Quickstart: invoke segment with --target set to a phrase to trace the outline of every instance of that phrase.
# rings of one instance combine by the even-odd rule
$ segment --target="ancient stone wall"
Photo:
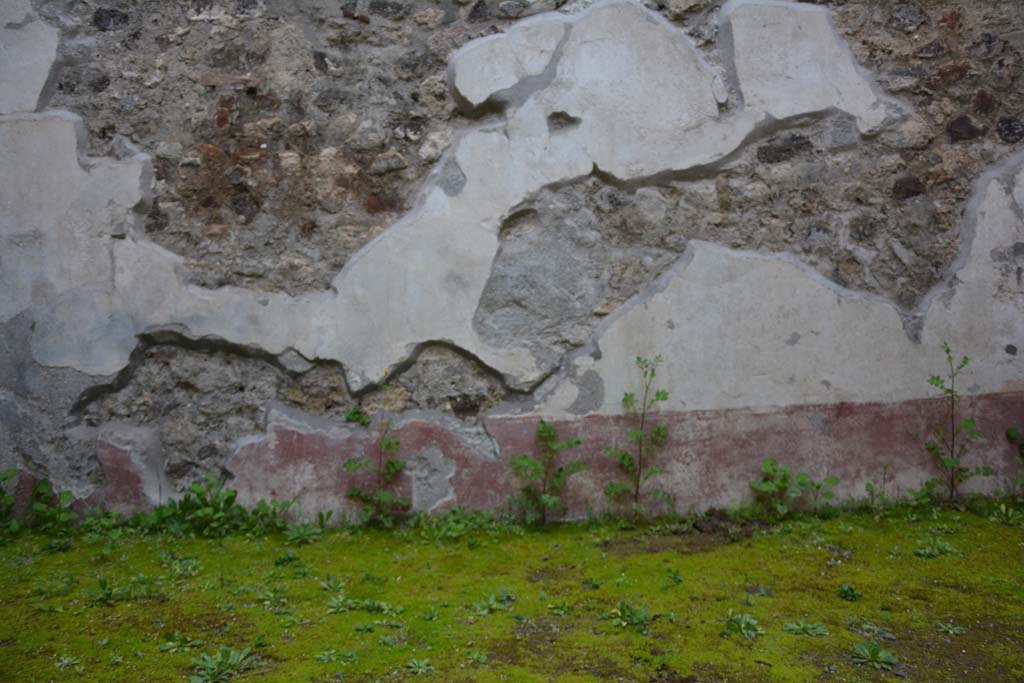
[[[1024,18],[1017,0],[911,1],[639,0],[174,0],[6,0],[0,13],[0,465],[73,491],[84,504],[133,509],[166,500],[208,472],[226,474],[245,499],[296,498],[304,512],[352,509],[343,462],[371,447],[374,431],[344,418],[354,406],[393,425],[410,468],[399,483],[417,510],[503,507],[515,486],[507,461],[531,448],[540,416],[581,439],[590,467],[571,498],[574,515],[606,506],[600,488],[615,472],[603,449],[627,440],[621,397],[639,385],[634,357],[662,357],[657,383],[671,393],[655,418],[670,429],[661,478],[682,511],[744,498],[761,459],[772,455],[817,474],[839,473],[845,495],[857,494],[888,465],[903,489],[936,473],[921,445],[946,409],[926,380],[943,369],[942,342],[972,358],[963,387],[984,434],[969,460],[1010,472],[1014,462],[1002,431],[1024,419],[1024,79]]]

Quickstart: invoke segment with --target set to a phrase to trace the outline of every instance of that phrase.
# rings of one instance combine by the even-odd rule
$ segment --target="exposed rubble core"
[[[447,413],[471,422],[506,395],[498,379],[480,369],[479,364],[445,347],[426,347],[409,367],[382,386],[358,398],[350,397],[342,369],[335,364],[318,364],[300,373],[290,372],[272,359],[209,343],[198,349],[194,343],[165,341],[140,349],[132,366],[103,391],[84,394],[75,410],[86,425],[99,426],[111,422],[129,422],[154,428],[166,457],[165,472],[172,482],[189,483],[207,472],[219,472],[243,437],[264,431],[268,404],[276,403],[345,424],[345,413],[358,405],[369,415],[382,412],[390,414],[414,410]]]
[[[50,104],[82,114],[89,132],[89,154],[117,156],[139,148],[154,156],[157,183],[144,228],[148,238],[186,257],[190,281],[208,287],[231,285],[296,293],[326,289],[345,261],[410,207],[416,188],[452,140],[454,111],[444,80],[448,52],[465,42],[508,22],[494,16],[486,23],[433,1],[389,2],[106,2],[101,6],[64,0],[41,0],[35,4],[41,17],[63,28],[60,67]]]

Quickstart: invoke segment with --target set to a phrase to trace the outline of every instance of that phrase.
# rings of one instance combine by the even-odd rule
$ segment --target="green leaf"
[[[541,419],[538,424],[536,432],[537,440],[543,440],[550,441],[557,438],[557,431],[552,425],[545,420]]]
[[[652,478],[663,474],[663,470],[658,466],[654,466],[649,468],[642,478],[641,480],[645,482]]]
[[[580,439],[573,437],[560,441],[552,442],[547,446],[553,451],[558,452],[581,445]]]
[[[651,431],[648,438],[652,446],[660,448],[660,447],[664,446],[668,439],[668,428],[664,425],[656,425]]]
[[[560,497],[552,494],[544,494],[540,496],[540,501],[543,506],[548,509],[556,509],[561,508],[562,502]]]
[[[358,456],[350,459],[344,463],[343,468],[345,471],[354,472],[365,470],[370,467],[369,459],[364,456]]]
[[[610,498],[618,500],[632,495],[633,491],[628,485],[618,482],[611,482],[606,485],[604,489],[605,494]]]
[[[543,474],[543,465],[533,457],[525,454],[520,454],[512,458],[510,464],[516,476],[523,480],[531,480],[536,478],[540,478]]]
[[[827,486],[837,486],[840,482],[840,478],[834,475],[827,475],[824,480],[824,484]]]
[[[384,466],[383,476],[386,482],[390,482],[392,480],[405,469],[406,462],[398,459],[389,459]]]
[[[669,392],[666,390],[660,389],[655,392],[655,396],[654,400],[659,402],[663,402],[668,400],[669,396]]]
[[[631,475],[635,474],[637,471],[637,465],[633,457],[628,452],[619,450],[615,455],[619,465],[626,472]]]
[[[580,472],[586,471],[588,467],[587,463],[580,461],[577,461],[567,464],[564,469],[566,477],[567,477]]]

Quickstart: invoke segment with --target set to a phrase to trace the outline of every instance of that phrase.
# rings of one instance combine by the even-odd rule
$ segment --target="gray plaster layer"
[[[412,510],[436,513],[445,504],[452,503],[455,499],[454,490],[449,479],[455,474],[455,464],[445,458],[443,452],[438,447],[430,447],[417,454],[412,458],[409,470],[412,477]]]
[[[61,488],[73,491],[77,497],[85,497],[95,491],[102,478],[95,451],[95,439],[83,439],[72,417],[78,398],[96,384],[98,379],[70,369],[42,367],[33,361],[30,350],[33,322],[27,314],[22,314],[5,323],[0,323],[0,448],[0,469],[16,468],[57,483]]]

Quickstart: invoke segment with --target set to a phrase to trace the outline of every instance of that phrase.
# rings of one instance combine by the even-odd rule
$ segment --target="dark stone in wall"
[[[92,22],[95,27],[102,31],[113,31],[127,26],[130,20],[129,15],[119,10],[103,8],[96,8],[93,14]]]
[[[893,8],[890,14],[889,21],[889,26],[898,31],[906,33],[911,33],[917,30],[927,20],[926,16],[919,6],[913,3],[905,2],[898,2]]]
[[[912,176],[904,176],[897,179],[893,186],[893,195],[899,199],[907,199],[924,194],[926,191],[926,186],[919,178]]]
[[[977,124],[967,115],[961,115],[952,119],[947,126],[947,132],[951,140],[956,142],[972,140],[981,136],[985,133],[985,129]]]
[[[485,0],[478,0],[473,6],[467,17],[467,21],[472,22],[481,22],[486,20],[491,17],[491,13],[487,3]]]
[[[813,146],[808,138],[799,134],[788,134],[777,139],[771,141],[759,147],[757,151],[757,159],[765,163],[774,164],[790,160],[799,154],[812,150]]]
[[[1024,140],[1024,123],[1018,118],[1010,117],[1001,118],[997,124],[996,128],[999,138],[1004,142],[1010,144],[1014,144]]]

